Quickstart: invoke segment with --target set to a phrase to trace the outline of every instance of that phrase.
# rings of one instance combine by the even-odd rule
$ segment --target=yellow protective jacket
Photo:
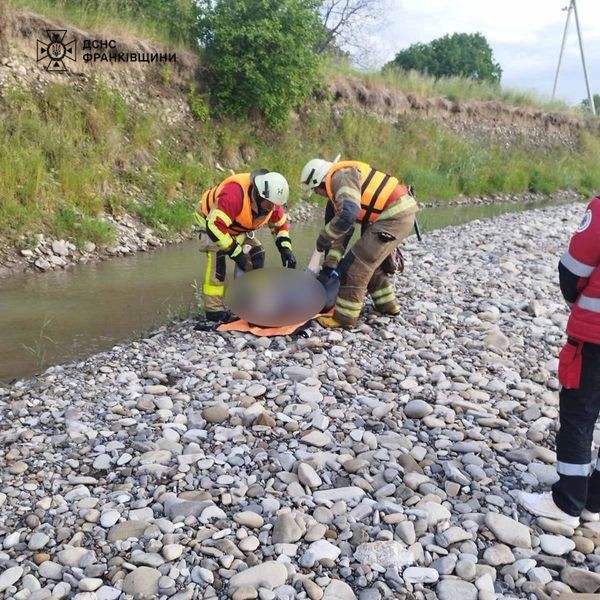
[[[356,220],[364,225],[377,220],[381,215],[388,216],[393,216],[410,208],[416,206],[415,200],[408,192],[408,188],[400,183],[398,179],[374,168],[369,164],[358,161],[342,161],[333,164],[328,173],[325,180],[325,186],[327,194],[337,211],[339,208],[336,203],[336,194],[332,185],[332,178],[337,171],[347,168],[354,168],[360,171],[360,210]]]
[[[230,233],[237,234],[255,230],[260,228],[269,221],[272,215],[272,211],[266,214],[255,217],[252,212],[252,203],[250,195],[250,189],[252,182],[250,173],[241,173],[229,177],[216,186],[212,187],[203,194],[200,206],[200,214],[206,218],[217,202],[218,197],[221,191],[227,184],[236,183],[242,188],[243,194],[242,209],[237,215],[226,215],[232,220],[228,227]],[[226,209],[223,213],[227,214]]]

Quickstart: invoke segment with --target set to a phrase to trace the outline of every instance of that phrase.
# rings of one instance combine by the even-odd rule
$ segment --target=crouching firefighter
[[[389,259],[414,227],[417,204],[409,189],[396,178],[378,170],[363,162],[355,161],[332,162],[320,159],[313,159],[306,164],[301,175],[301,183],[307,188],[328,199],[325,215],[325,225],[318,237],[316,245],[318,251],[326,253],[319,279],[326,280],[336,269],[340,276],[340,289],[337,298],[333,317],[321,317],[318,322],[327,327],[350,327],[358,321],[366,294],[370,294],[377,311],[383,314],[398,314],[400,309],[396,299],[394,284],[390,277]],[[345,251],[357,222],[361,227],[361,237],[344,256]]]
[[[567,326],[567,340],[559,355],[559,380],[561,384],[559,408],[560,430],[557,435],[557,471],[560,479],[553,485],[552,493],[540,494],[522,493],[520,499],[524,507],[534,514],[555,519],[577,527],[580,517],[585,521],[599,521],[600,503],[600,459],[593,465],[592,458],[593,435],[600,410],[600,197],[596,197],[590,203],[579,227],[571,239],[568,249],[562,256],[559,263],[559,279],[562,293],[571,310]]]
[[[262,169],[251,172],[232,175],[203,194],[200,205],[196,211],[195,217],[200,229],[200,250],[207,254],[206,270],[202,289],[207,320],[218,322],[229,320],[232,315],[224,306],[227,256],[235,262],[237,269],[244,271],[263,268],[265,259],[264,247],[255,236],[255,232],[267,223],[273,234],[284,267],[296,268],[296,260],[289,235],[289,224],[283,208],[289,198],[289,187],[284,175]]]

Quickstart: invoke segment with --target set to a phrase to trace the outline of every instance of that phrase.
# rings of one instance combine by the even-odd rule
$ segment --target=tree
[[[593,94],[592,98],[594,103],[595,108],[597,115],[600,111],[600,94]],[[589,111],[590,107],[590,103],[588,98],[585,98],[585,99],[581,101],[581,106]]]
[[[205,53],[211,97],[218,113],[245,116],[253,109],[258,109],[272,125],[286,121],[290,109],[302,103],[316,83],[320,68],[320,58],[313,52],[322,29],[318,13],[319,0],[217,0],[207,2],[201,7],[200,28],[200,41]]]
[[[428,44],[417,43],[398,53],[392,62],[387,65],[406,70],[414,70],[431,75],[437,78],[455,76],[460,76],[493,83],[500,83],[502,72],[500,65],[494,60],[492,51],[485,37],[479,33],[475,34],[455,33],[432,41]]]
[[[319,10],[323,24],[323,34],[316,47],[317,52],[323,52],[340,48],[360,46],[357,42],[357,34],[367,20],[372,20],[381,13],[382,0],[321,0],[321,5]]]

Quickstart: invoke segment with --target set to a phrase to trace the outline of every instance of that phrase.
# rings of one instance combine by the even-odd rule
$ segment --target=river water
[[[5,384],[16,378],[27,377],[52,365],[72,361],[110,348],[124,341],[138,338],[175,317],[198,311],[194,283],[201,287],[204,266],[196,243],[192,241],[150,252],[103,262],[75,266],[66,270],[40,274],[19,275],[0,281],[0,382]],[[510,212],[516,212],[557,204],[557,202],[440,207],[425,209],[418,214],[422,233],[435,229]],[[314,243],[321,223],[294,224],[292,233],[295,251],[300,267],[307,264],[314,249]],[[278,254],[268,232],[261,232],[267,251],[267,264],[280,265]],[[232,264],[229,260],[228,269],[232,272]]]

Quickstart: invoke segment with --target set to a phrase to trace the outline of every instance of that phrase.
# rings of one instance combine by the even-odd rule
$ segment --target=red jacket
[[[242,209],[244,195],[240,185],[233,183],[224,186],[217,199],[218,208],[222,211],[234,221]],[[268,223],[274,235],[279,236],[289,231],[289,225],[283,207],[279,205],[275,205]],[[221,219],[217,217],[215,221],[216,226],[225,234],[229,232],[227,224]]]
[[[567,335],[580,341],[596,344],[600,344],[600,196],[593,199],[588,206],[582,222],[570,242],[569,248],[561,258],[559,268],[561,276],[561,287],[566,299],[573,304],[572,310],[567,326]]]

